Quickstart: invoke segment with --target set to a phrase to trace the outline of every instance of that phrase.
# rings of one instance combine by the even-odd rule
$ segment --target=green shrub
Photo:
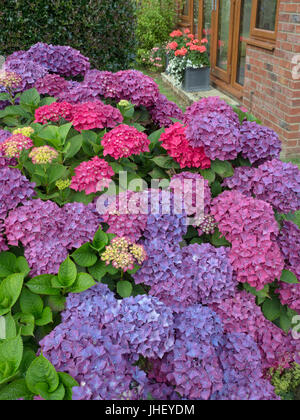
[[[142,50],[150,50],[155,46],[160,45],[168,40],[169,34],[172,30],[174,28],[176,15],[175,8],[175,2],[172,0],[140,0],[138,7],[138,13],[137,30],[136,34],[138,43],[138,48]]]
[[[93,65],[101,69],[116,70],[128,68],[134,59],[135,47],[135,35],[136,21],[135,16],[136,4],[134,0],[93,0],[89,1],[83,0],[37,0],[33,3],[26,0],[2,0],[0,14],[0,54],[5,56],[17,50],[23,50],[38,42],[44,42],[59,45],[69,45],[77,49],[90,58]]]

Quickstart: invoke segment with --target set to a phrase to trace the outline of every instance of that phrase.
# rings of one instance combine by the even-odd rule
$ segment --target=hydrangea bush
[[[193,104],[185,113],[163,96],[152,79],[135,70],[111,72],[92,69],[88,59],[75,49],[39,43],[27,50],[14,52],[6,62],[6,76],[0,78],[2,109],[0,113],[0,315],[5,334],[0,330],[0,399],[89,400],[105,399],[230,400],[276,400],[283,396],[281,376],[297,385],[300,348],[298,317],[300,313],[300,229],[294,222],[294,213],[300,209],[300,174],[297,166],[279,161],[280,143],[277,134],[253,121],[247,121],[220,98],[207,98]]]

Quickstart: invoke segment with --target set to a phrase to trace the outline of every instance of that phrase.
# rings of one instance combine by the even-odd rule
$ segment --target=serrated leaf
[[[77,275],[77,271],[76,266],[70,258],[68,257],[61,265],[59,269],[58,276],[58,280],[60,284],[64,287],[70,287],[75,282]]]
[[[278,318],[280,317],[280,309],[281,305],[279,299],[274,297],[272,298],[274,299],[267,299],[264,303],[262,307],[262,310],[266,318],[270,321],[274,321]]]
[[[38,319],[41,315],[43,311],[44,303],[43,305],[43,300],[38,295],[34,294],[28,290],[29,289],[24,288],[20,296],[20,305],[21,311],[25,314],[29,314],[33,315],[35,319]]]
[[[109,240],[107,234],[100,228],[96,233],[93,240],[93,245],[99,252],[108,244]]]
[[[14,318],[18,326],[22,336],[33,336],[34,334],[35,323],[35,319],[33,315],[30,314],[18,313],[14,315]]]
[[[280,280],[282,282],[290,284],[299,284],[299,282],[295,274],[292,272],[288,270],[283,270],[282,273]]]
[[[34,293],[40,295],[48,295],[53,296],[60,295],[60,291],[52,287],[51,281],[53,277],[53,275],[41,275],[36,277],[35,277],[27,282],[26,285],[32,293]]]
[[[15,267],[17,271],[23,273],[25,278],[30,272],[30,268],[27,261],[25,257],[19,256],[16,261],[16,265]]]
[[[91,274],[93,278],[100,282],[107,272],[107,266],[104,261],[98,260],[97,263],[88,269],[89,273]]]
[[[15,304],[19,297],[22,289],[24,276],[21,274],[12,274],[3,280],[0,285],[0,316],[4,315],[9,312],[13,305]]]
[[[0,345],[0,361],[3,367],[5,364],[8,368],[5,373],[0,369],[0,384],[4,383],[6,379],[10,378],[17,372],[22,360],[23,350],[23,343],[21,337],[17,335],[17,337],[9,339],[4,340]]]
[[[41,396],[44,400],[51,401],[60,401],[64,399],[65,393],[65,389],[63,385],[64,384],[60,384],[56,390],[50,393],[47,389],[47,385],[45,383],[41,383],[36,385],[37,394]]]
[[[130,282],[126,281],[119,281],[117,284],[117,291],[119,295],[123,298],[125,298],[131,296],[133,289],[132,285]]]
[[[18,379],[6,385],[0,389],[0,400],[5,401],[14,401],[18,400],[22,398],[24,399],[29,398],[33,395],[29,390],[27,387],[25,379]]]
[[[62,312],[65,308],[66,298],[63,296],[50,296],[47,301],[48,303],[48,304],[52,310],[52,311],[57,312]]]
[[[38,393],[37,388],[38,384],[43,384],[43,383],[47,385],[47,392],[50,393],[54,392],[59,386],[59,377],[55,369],[51,363],[42,355],[41,355],[33,361],[27,371],[26,378],[26,383],[29,390],[33,393],[37,395]]]
[[[94,265],[97,261],[98,257],[97,256],[88,244],[84,244],[84,245],[75,251],[72,255],[72,257],[76,263],[80,266],[85,267],[90,267]]]
[[[75,282],[68,290],[68,292],[73,293],[80,293],[88,289],[96,284],[92,276],[86,273],[79,273]]]
[[[6,277],[14,273],[15,273],[16,267],[16,263],[17,259],[15,255],[9,252],[3,252],[1,253],[0,254],[0,278]]]
[[[211,162],[211,169],[216,173],[223,178],[230,177],[234,175],[234,170],[230,162],[226,161],[222,161],[217,159]]]
[[[155,164],[161,168],[166,169],[180,169],[180,165],[176,162],[169,156],[158,156],[151,159]]]
[[[39,326],[43,326],[48,325],[48,324],[53,322],[52,312],[50,307],[45,307],[40,318],[35,321],[36,325]]]
[[[83,139],[82,135],[79,135],[72,137],[67,143],[64,150],[64,156],[65,160],[74,157],[80,150],[82,146],[83,140]]]
[[[203,177],[205,179],[211,184],[215,181],[216,175],[214,171],[210,169],[206,169],[202,170],[199,170],[199,172]]]

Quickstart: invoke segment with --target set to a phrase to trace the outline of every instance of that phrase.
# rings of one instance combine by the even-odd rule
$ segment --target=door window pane
[[[210,53],[211,30],[212,9],[213,7],[212,3],[214,3],[211,0],[204,0],[204,13],[203,32],[203,38],[209,39],[208,40],[208,45],[207,43],[208,53]]]
[[[256,21],[256,28],[271,31],[275,31],[276,16],[277,6],[278,1],[276,0],[258,0],[257,14]]]
[[[217,62],[217,66],[223,70],[227,70],[228,62],[228,53],[229,41],[230,19],[230,15],[231,3],[227,0],[219,0],[219,10],[218,33],[218,41]]]
[[[238,53],[237,68],[237,81],[240,85],[244,85],[245,76],[246,58],[246,47],[247,45],[245,41],[250,35],[251,10],[252,4],[252,0],[242,0],[241,5],[241,11],[239,41]]]
[[[182,13],[184,16],[188,16],[189,14],[189,4],[190,0],[185,0],[183,5],[183,9]]]

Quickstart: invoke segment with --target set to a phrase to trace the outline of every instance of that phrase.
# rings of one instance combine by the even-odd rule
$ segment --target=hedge
[[[79,50],[85,55],[89,57],[93,65],[99,68],[114,71],[128,68],[134,59],[136,18],[135,19],[136,3],[130,0],[39,0],[32,2],[25,0],[1,0],[0,19],[0,55],[6,56],[17,50],[25,50],[37,42],[44,42],[59,45],[69,45]]]

